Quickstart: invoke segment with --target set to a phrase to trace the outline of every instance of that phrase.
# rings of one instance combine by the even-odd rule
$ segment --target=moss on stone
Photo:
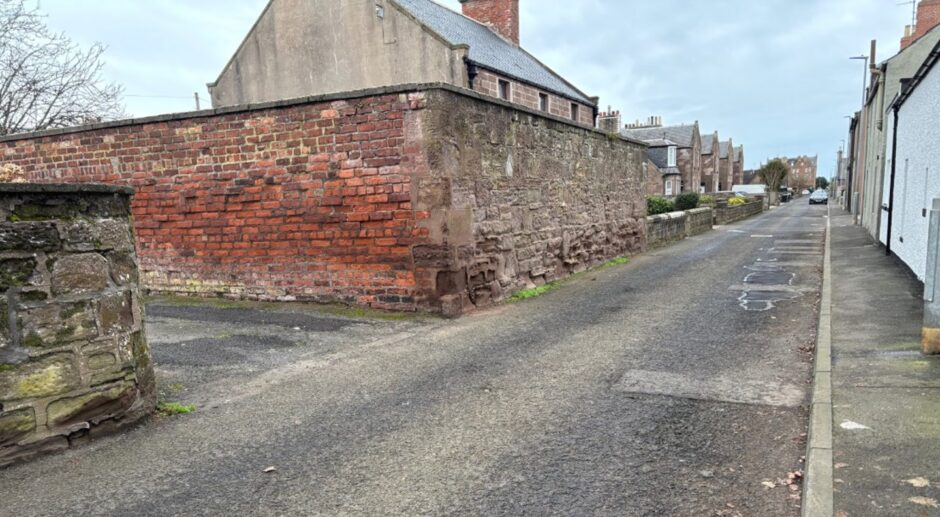
[[[18,366],[14,364],[10,364],[4,363],[0,365],[0,373],[5,372],[12,371],[18,368]]]
[[[14,441],[35,429],[35,417],[31,408],[14,411],[4,414],[0,414],[0,445]]]
[[[15,385],[14,392],[16,398],[21,399],[40,397],[47,396],[62,392],[68,384],[66,377],[67,373],[62,364],[51,364],[45,368],[23,378]]]
[[[43,346],[43,341],[41,337],[35,332],[31,332],[23,338],[22,343],[23,346],[33,348],[39,348]]]

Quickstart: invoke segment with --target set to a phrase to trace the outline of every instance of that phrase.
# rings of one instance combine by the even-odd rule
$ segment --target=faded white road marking
[[[872,428],[852,421],[846,420],[839,424],[841,428],[848,430],[869,430]]]
[[[637,393],[678,397],[699,400],[790,407],[799,407],[804,399],[804,390],[796,385],[760,380],[749,380],[738,377],[716,377],[702,378],[674,373],[642,370],[628,370],[614,386],[614,390],[629,393]]]

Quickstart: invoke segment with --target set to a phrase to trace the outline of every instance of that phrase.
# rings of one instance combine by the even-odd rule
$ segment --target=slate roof
[[[679,125],[677,126],[655,127],[651,128],[631,129],[625,128],[621,130],[621,134],[626,137],[642,141],[648,141],[660,139],[665,139],[676,143],[677,146],[683,148],[692,148],[695,129],[695,125]]]
[[[719,142],[719,159],[727,159],[729,156],[729,151],[731,142],[729,141]]]
[[[477,65],[523,81],[570,99],[590,105],[596,105],[591,99],[521,48],[504,39],[485,25],[430,0],[394,0],[417,19],[452,45],[469,45],[468,58]]]
[[[667,139],[655,139],[643,141],[651,148],[654,148],[674,146],[678,146],[677,143]]]
[[[712,154],[714,150],[713,148],[714,138],[717,133],[713,132],[702,132],[702,155],[708,155]]]

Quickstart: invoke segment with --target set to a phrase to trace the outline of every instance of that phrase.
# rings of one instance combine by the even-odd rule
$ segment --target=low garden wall
[[[742,205],[736,206],[723,206],[719,203],[714,210],[714,225],[726,225],[762,213],[764,209],[764,203],[762,199],[758,199]]]
[[[143,328],[136,259],[130,213],[131,189],[98,185],[45,185],[0,183],[0,293],[0,389],[0,467],[43,453],[63,449],[82,439],[127,425],[150,413],[154,406],[155,390],[150,356]]]
[[[647,233],[647,243],[651,249],[709,231],[712,226],[713,210],[709,208],[698,208],[694,210],[674,212],[646,217]]]

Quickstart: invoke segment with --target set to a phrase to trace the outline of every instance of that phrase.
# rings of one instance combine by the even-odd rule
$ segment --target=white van
[[[735,193],[741,195],[763,195],[767,193],[768,189],[766,185],[762,184],[751,184],[747,185],[734,185],[731,190]]]

